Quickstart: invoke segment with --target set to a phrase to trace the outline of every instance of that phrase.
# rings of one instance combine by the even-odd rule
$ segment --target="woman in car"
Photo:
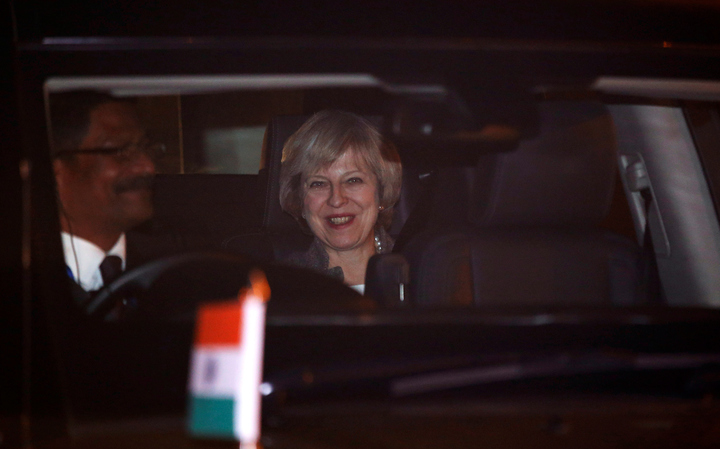
[[[292,255],[287,262],[310,268],[341,279],[363,293],[367,263],[372,255],[391,251],[393,242],[386,230],[392,220],[392,209],[399,197],[402,173],[400,159],[393,146],[384,142],[380,133],[369,121],[352,113],[340,111],[323,111],[314,115],[290,137],[284,147],[280,179],[280,200],[282,208],[296,219],[302,229],[316,237],[307,252]]]

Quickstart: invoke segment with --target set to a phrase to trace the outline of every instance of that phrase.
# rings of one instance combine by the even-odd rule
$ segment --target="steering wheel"
[[[85,312],[90,316],[112,320],[134,318],[175,318],[192,317],[199,302],[203,301],[235,298],[240,289],[248,285],[250,272],[258,268],[266,275],[271,291],[271,299],[268,305],[268,313],[286,314],[367,312],[378,308],[378,303],[359,294],[340,281],[303,268],[258,262],[242,256],[225,253],[203,252],[177,255],[159,259],[128,271],[99,291],[85,307]]]
[[[145,317],[159,315],[176,315],[193,311],[198,300],[228,298],[235,297],[240,289],[248,284],[248,274],[256,265],[244,257],[221,253],[204,252],[183,254],[162,258],[128,271],[98,292],[85,307],[85,311],[89,316],[111,319],[124,318],[140,314]]]

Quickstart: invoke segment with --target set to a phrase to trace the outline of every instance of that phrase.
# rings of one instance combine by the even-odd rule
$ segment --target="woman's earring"
[[[304,210],[301,214],[301,216],[304,220],[306,217],[305,218],[305,213]]]
[[[384,206],[379,206],[378,209],[380,211],[384,210]]]

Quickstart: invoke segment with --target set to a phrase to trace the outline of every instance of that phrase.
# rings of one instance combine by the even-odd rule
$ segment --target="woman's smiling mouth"
[[[327,217],[327,222],[328,220],[330,224],[334,226],[339,226],[344,225],[349,223],[353,220],[355,216],[353,215],[343,215],[341,216],[333,216]]]

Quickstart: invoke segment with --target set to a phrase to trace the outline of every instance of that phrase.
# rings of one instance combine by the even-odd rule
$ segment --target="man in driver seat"
[[[93,292],[112,282],[127,268],[138,264],[134,255],[133,238],[127,234],[130,229],[151,218],[153,213],[152,196],[152,184],[155,173],[154,157],[164,150],[164,146],[148,141],[133,102],[94,92],[75,92],[52,95],[50,100],[53,165],[57,188],[64,255],[68,273],[74,282],[73,295],[81,304],[89,301]]]

